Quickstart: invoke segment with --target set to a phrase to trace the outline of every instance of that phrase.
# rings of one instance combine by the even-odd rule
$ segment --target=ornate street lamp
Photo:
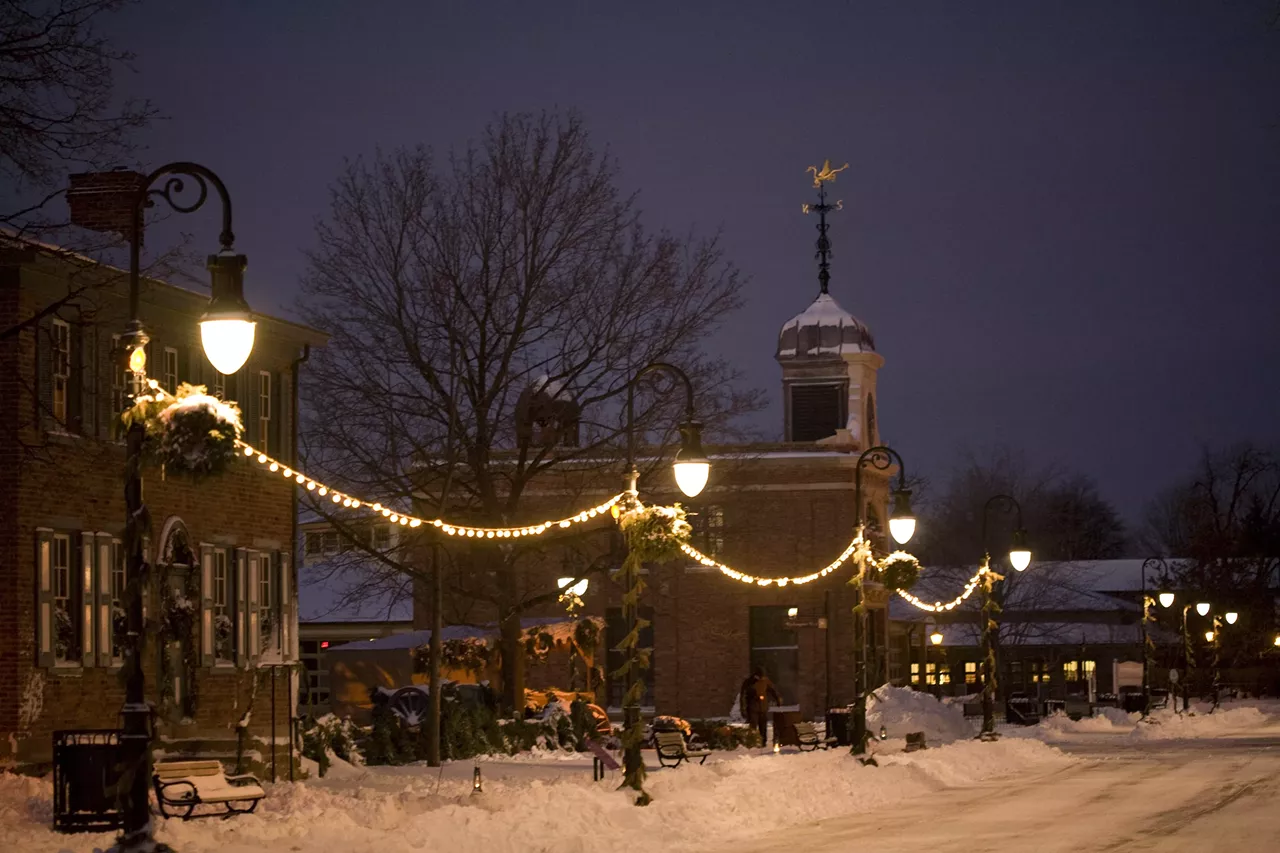
[[[936,630],[930,634],[930,640],[933,645],[938,646],[942,644],[944,640],[944,636],[942,632]]]
[[[133,376],[133,396],[145,392],[146,360],[145,347],[149,339],[140,318],[140,252],[144,208],[161,198],[177,213],[192,213],[205,203],[211,184],[222,204],[221,251],[208,259],[213,295],[200,327],[205,353],[217,369],[227,374],[241,368],[253,346],[254,326],[243,298],[243,274],[246,257],[235,253],[231,203],[223,181],[205,167],[189,162],[176,162],[161,167],[144,178],[132,200],[130,241],[129,296],[130,319],[122,340],[126,363]],[[146,534],[141,469],[146,426],[137,418],[126,429],[125,501],[126,505],[124,548],[127,556],[128,636],[124,652],[125,695],[121,749],[129,788],[121,792],[123,830],[119,844],[120,851],[161,851],[170,849],[153,841],[149,802],[151,771],[151,709],[146,697],[143,663],[146,635],[143,613],[143,591],[146,582],[143,543]],[[174,197],[185,190],[184,178],[194,182],[198,195],[188,203]],[[162,189],[151,189],[161,178],[166,178]]]
[[[1006,514],[1014,513],[1016,517],[1008,558],[1011,565],[1018,571],[1024,571],[1031,563],[1031,553],[1026,543],[1026,535],[1022,520],[1022,508],[1017,500],[1005,493],[990,497],[983,506],[981,540],[988,572],[982,579],[983,601],[981,616],[983,659],[983,690],[982,694],[983,724],[979,738],[992,740],[996,737],[994,721],[995,675],[996,669],[994,635],[997,629],[1001,604],[993,594],[994,581],[991,576],[991,560],[988,539],[988,523],[991,510],[998,509]]]
[[[1142,604],[1141,639],[1143,651],[1142,688],[1142,705],[1141,714],[1143,718],[1148,717],[1150,706],[1150,670],[1153,664],[1154,644],[1150,636],[1148,625],[1151,619],[1150,610],[1153,601],[1147,592],[1146,579],[1148,567],[1160,567],[1166,575],[1168,566],[1162,557],[1150,557],[1141,564],[1140,577]],[[1172,604],[1175,595],[1168,592],[1159,593],[1160,605],[1166,608]]]
[[[906,486],[905,465],[900,454],[889,446],[874,446],[862,452],[855,465],[855,528],[863,530],[862,472],[866,464],[884,472],[896,461],[899,468],[899,483],[893,494],[894,508],[890,517],[890,536],[900,544],[905,544],[913,535],[916,521],[910,505],[911,492]],[[854,705],[852,740],[852,754],[864,754],[869,735],[866,724],[867,668],[868,649],[867,636],[867,611],[865,607],[865,572],[859,571],[858,600],[860,609],[856,633],[859,650],[857,657],[856,694]]]
[[[685,419],[679,426],[683,442],[673,465],[673,472],[678,486],[685,495],[693,497],[702,492],[708,480],[710,463],[701,446],[701,424],[696,420],[693,385],[683,370],[666,362],[653,362],[638,370],[627,384],[626,423],[627,453],[627,483],[628,501],[637,500],[639,475],[635,459],[634,389],[639,380],[648,374],[665,371],[680,381],[684,386],[686,393]],[[628,734],[628,746],[624,754],[624,770],[628,779],[639,773],[644,764],[635,728],[641,724],[640,706],[630,698],[624,705],[624,725]],[[622,608],[629,637],[637,631],[640,601],[632,592],[636,586],[635,572],[631,560],[624,560],[622,584],[625,591]],[[634,643],[627,649],[628,659],[623,696],[632,697],[641,661]]]

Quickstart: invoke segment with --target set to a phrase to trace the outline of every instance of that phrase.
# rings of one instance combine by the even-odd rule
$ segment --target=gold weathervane
[[[834,181],[838,173],[848,168],[850,164],[846,163],[841,167],[833,169],[829,159],[824,161],[823,167],[819,170],[817,166],[809,166],[806,170],[814,175],[814,188],[821,188],[821,184],[824,182]]]

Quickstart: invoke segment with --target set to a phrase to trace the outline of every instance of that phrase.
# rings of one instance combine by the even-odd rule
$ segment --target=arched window
[[[878,444],[878,438],[875,407],[873,395],[868,393],[866,407],[867,443],[868,447]]]

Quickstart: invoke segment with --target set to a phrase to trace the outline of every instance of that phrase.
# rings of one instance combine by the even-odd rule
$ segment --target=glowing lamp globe
[[[1162,607],[1167,608],[1171,606],[1175,599],[1175,594],[1171,592],[1161,592],[1158,596],[1159,603]]]
[[[892,538],[899,544],[905,545],[912,538],[916,525],[916,520],[910,506],[910,490],[900,489],[894,492],[894,507],[889,519],[889,527]]]
[[[676,481],[679,488],[687,497],[695,497],[704,489],[709,477],[710,462],[703,451],[700,438],[701,424],[690,420],[679,427],[682,437],[682,446],[676,457],[673,467]]]
[[[589,584],[589,580],[585,578],[575,583],[573,578],[569,577],[563,577],[558,579],[558,588],[567,593],[580,597],[586,592]]]
[[[1278,647],[1280,647],[1280,635],[1277,635],[1274,640],[1274,645]]]
[[[941,645],[944,639],[944,635],[939,631],[935,631],[930,635],[930,640],[934,646]]]
[[[257,326],[243,297],[243,275],[247,262],[245,256],[226,251],[208,258],[207,267],[210,271],[212,296],[209,305],[200,320],[202,346],[210,363],[222,374],[234,374],[245,364],[253,348]]]
[[[1233,611],[1225,613],[1225,618],[1227,623],[1233,625],[1237,622],[1238,618],[1238,613]]]
[[[1206,602],[1200,602],[1195,605],[1196,612],[1201,616],[1204,616],[1208,614],[1210,610],[1210,604]]]
[[[1014,569],[1020,572],[1025,570],[1029,567],[1032,556],[1026,542],[1026,532],[1022,529],[1016,529],[1013,534],[1009,555],[1009,560]]]
[[[1215,631],[1206,631],[1204,636],[1206,641],[1211,642],[1215,639]]]

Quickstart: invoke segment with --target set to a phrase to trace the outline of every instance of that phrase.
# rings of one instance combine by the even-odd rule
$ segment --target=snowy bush
[[[889,737],[900,738],[911,732],[923,732],[929,744],[944,743],[973,737],[973,730],[964,717],[961,706],[944,704],[930,694],[910,689],[884,685],[872,693],[872,701],[868,703],[867,721],[868,729],[874,733],[883,725]]]
[[[708,748],[718,750],[734,750],[742,747],[751,749],[761,747],[762,743],[759,731],[753,726],[729,723],[721,720],[694,720],[690,723],[693,734],[691,739],[700,744],[705,744]]]
[[[357,739],[364,736],[366,731],[348,719],[341,719],[331,713],[318,718],[309,718],[300,723],[303,743],[302,754],[317,763],[320,776],[324,776],[330,764],[330,755],[333,755],[357,767],[365,762],[357,744]]]

